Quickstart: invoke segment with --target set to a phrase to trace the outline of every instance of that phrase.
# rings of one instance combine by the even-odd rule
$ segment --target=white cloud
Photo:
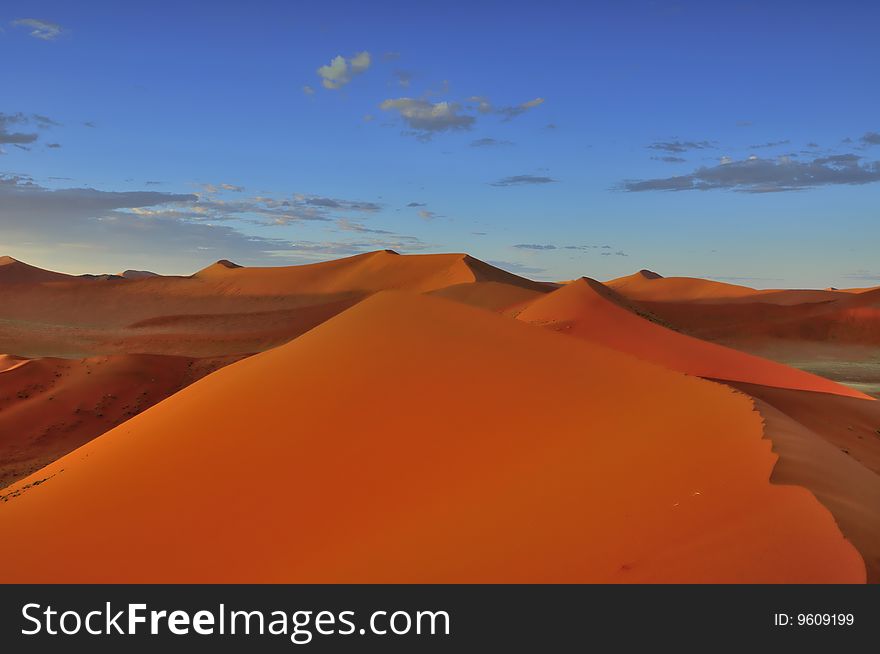
[[[328,65],[322,66],[317,69],[317,73],[322,79],[322,85],[328,89],[339,89],[350,82],[354,76],[361,74],[367,70],[371,64],[371,56],[369,52],[363,51],[348,59],[340,55],[334,57]]]
[[[414,130],[420,138],[427,139],[435,132],[470,129],[476,119],[472,116],[460,113],[461,107],[458,103],[450,102],[441,102],[433,103],[425,100],[404,97],[393,99],[388,99],[381,103],[380,108],[386,111],[393,110],[397,111],[403,120]]]

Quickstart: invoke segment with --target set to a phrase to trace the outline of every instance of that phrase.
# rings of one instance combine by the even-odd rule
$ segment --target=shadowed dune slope
[[[198,359],[145,355],[120,355],[76,360],[52,359],[31,360],[0,356],[0,488],[28,475],[153,405],[209,373],[242,357],[225,357],[213,359]]]
[[[864,562],[816,498],[803,488],[768,483],[775,459],[749,398],[729,388],[651,365],[610,349],[571,339],[478,309],[423,295],[390,292],[376,294],[291,342],[222,369],[11,487],[0,505],[0,532],[28,535],[28,546],[16,549],[14,566],[0,567],[0,581],[501,582],[863,582]]]
[[[517,319],[550,328],[565,334],[620,350],[671,369],[697,376],[755,383],[771,386],[823,392],[852,397],[867,398],[864,394],[826,379],[771,361],[688,336],[636,315],[616,293],[593,280],[582,278],[538,299],[518,314]]]
[[[765,431],[779,457],[771,478],[774,483],[795,484],[808,488],[832,513],[845,536],[857,547],[865,561],[869,582],[880,583],[880,403],[823,394],[764,387],[751,384],[731,384],[756,399],[756,405],[765,420]]]
[[[22,284],[77,280],[75,276],[65,274],[41,269],[19,261],[9,256],[0,256],[0,284]]]

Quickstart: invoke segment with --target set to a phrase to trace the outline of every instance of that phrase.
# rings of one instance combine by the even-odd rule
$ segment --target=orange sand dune
[[[538,299],[517,315],[520,320],[547,327],[578,338],[610,347],[681,372],[704,377],[755,383],[770,386],[816,391],[852,397],[867,398],[864,394],[826,379],[764,359],[688,336],[636,315],[614,291],[593,280],[582,278]]]
[[[244,268],[223,260],[189,277],[150,276],[130,279],[120,277],[90,278],[71,277],[49,283],[0,284],[0,351],[29,356],[75,357],[132,352],[200,357],[260,351],[282,344],[374,292],[385,289],[430,291],[461,283],[493,283],[528,291],[545,291],[554,287],[522,278],[461,254],[427,255],[402,255],[381,251],[323,263],[273,268]]]
[[[0,372],[7,371],[19,366],[28,361],[26,358],[12,355],[0,354]]]
[[[0,581],[226,582],[864,582],[864,562],[813,495],[802,488],[768,483],[775,460],[749,398],[728,388],[639,361],[627,355],[446,300],[407,293],[379,293],[285,345],[221,369],[8,489],[0,508],[0,533],[27,534],[27,547],[16,548],[15,565],[0,567]]]
[[[857,548],[865,560],[869,582],[880,583],[880,430],[880,403],[829,395],[764,387],[750,384],[734,384],[740,389],[757,399],[757,406],[765,420],[765,430],[780,458],[771,478],[774,483],[799,485],[808,488],[831,511],[842,531]]]
[[[689,302],[639,301],[639,305],[693,334],[708,338],[721,340],[729,338],[745,342],[765,340],[769,338],[849,344],[880,345],[880,291],[868,290],[861,293],[845,293],[831,301],[780,305],[759,302],[706,304]]]
[[[195,360],[183,358],[145,355],[123,355],[79,360],[45,359],[31,360],[0,356],[0,488],[35,471],[144,410],[189,384],[240,357]]]
[[[658,302],[751,302],[775,305],[786,305],[825,302],[845,297],[847,293],[838,291],[826,290],[773,289],[759,290],[744,286],[697,278],[683,277],[675,277],[665,278],[646,269],[632,275],[607,281],[605,285],[615,290],[630,300]]]
[[[488,281],[484,282],[473,282],[458,284],[433,291],[429,294],[473,306],[500,312],[523,305],[535,300],[551,290],[541,291],[501,282]]]
[[[460,283],[493,281],[539,290],[546,285],[522,278],[463,254],[400,255],[391,251],[382,250],[361,255],[320,263],[298,266],[255,268],[237,266],[229,262],[219,262],[197,273],[194,278],[222,283],[226,290],[257,295],[297,292],[319,294],[347,292],[372,292],[392,289],[418,291],[430,291]]]
[[[9,256],[0,256],[0,284],[12,284],[39,283],[55,281],[60,281],[77,280],[75,276],[55,272],[41,269],[19,261]]]

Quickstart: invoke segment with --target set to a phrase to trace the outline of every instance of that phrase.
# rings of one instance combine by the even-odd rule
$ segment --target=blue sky
[[[156,2],[138,7],[111,2],[31,2],[0,7],[0,251],[38,265],[78,273],[140,268],[187,274],[221,257],[256,266],[302,263],[387,247],[406,253],[464,251],[535,279],[612,278],[645,267],[667,274],[712,277],[757,286],[866,286],[879,284],[880,130],[878,69],[880,4],[864,2],[449,2],[438,4],[403,2]]]

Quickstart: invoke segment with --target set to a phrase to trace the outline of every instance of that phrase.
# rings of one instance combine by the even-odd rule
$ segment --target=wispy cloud
[[[679,157],[672,155],[665,155],[667,156],[651,157],[652,160],[656,160],[661,161],[668,163],[681,163],[686,162],[686,158]]]
[[[477,139],[470,143],[470,147],[489,147],[508,146],[513,145],[513,142],[506,140],[501,140],[489,137]]]
[[[529,110],[539,106],[545,102],[544,98],[539,97],[521,104],[512,106],[495,106],[486,96],[471,96],[467,101],[472,103],[477,111],[482,114],[489,114],[494,113],[503,116],[505,121],[510,120],[518,116],[523,114]]]
[[[539,185],[558,182],[554,179],[546,176],[524,175],[516,175],[503,178],[491,183],[492,186],[503,187],[529,185]]]
[[[760,149],[776,147],[789,144],[791,140],[785,139],[787,140],[772,141],[759,144],[750,145],[749,148],[752,149]]]
[[[688,151],[706,149],[715,147],[710,141],[677,141],[656,142],[646,146],[647,148],[671,153],[683,153]]]
[[[322,86],[327,89],[339,89],[351,82],[354,77],[363,73],[371,66],[371,56],[369,52],[363,51],[347,59],[340,55],[333,58],[329,64],[318,68],[317,73],[321,79]]]
[[[546,250],[555,250],[558,248],[554,245],[550,244],[517,244],[512,246],[513,247],[518,249],[543,251]]]
[[[862,163],[862,158],[853,154],[843,154],[816,158],[811,161],[796,161],[788,157],[768,159],[751,156],[744,160],[725,160],[717,166],[699,168],[690,174],[656,179],[625,181],[621,186],[622,190],[632,192],[661,191],[711,190],[720,189],[751,193],[760,193],[793,191],[831,185],[859,185],[880,181],[880,161]]]
[[[861,142],[866,145],[880,145],[880,133],[876,132],[866,132],[860,139]]]
[[[46,41],[52,41],[59,37],[64,31],[60,25],[44,20],[33,18],[23,18],[12,21],[13,26],[30,29],[29,36],[38,39]]]

